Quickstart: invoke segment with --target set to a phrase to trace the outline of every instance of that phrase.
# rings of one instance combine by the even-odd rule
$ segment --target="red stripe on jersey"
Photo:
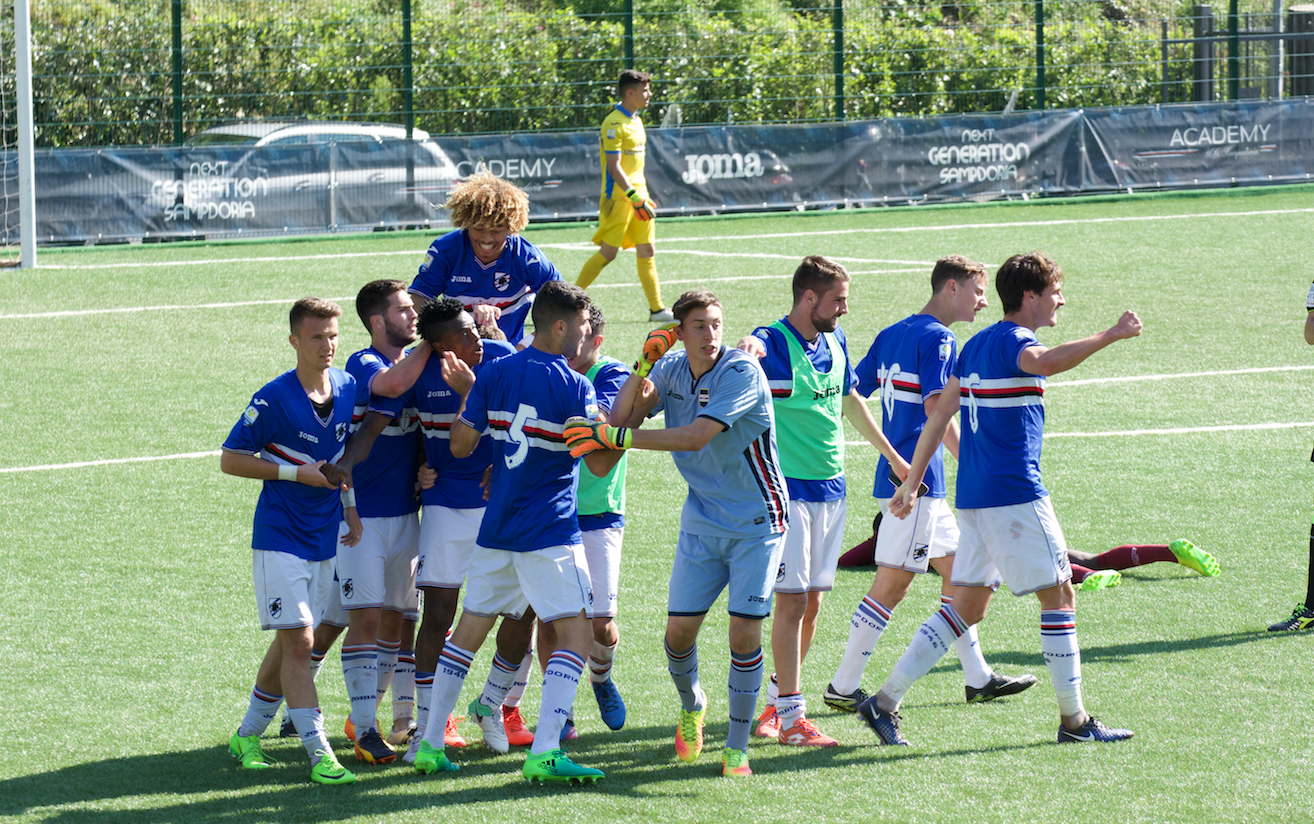
[[[281,449],[276,444],[270,443],[265,445],[262,451],[274,454],[292,464],[297,466],[304,465],[306,462],[293,457]]]

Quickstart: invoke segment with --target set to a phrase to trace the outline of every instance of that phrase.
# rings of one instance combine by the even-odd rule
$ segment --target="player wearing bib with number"
[[[956,254],[938,261],[931,274],[932,298],[921,311],[882,330],[857,368],[859,394],[878,396],[881,406],[881,425],[904,460],[912,458],[918,439],[957,362],[956,340],[949,327],[956,322],[971,322],[985,306],[986,271],[983,265]],[[823,697],[829,706],[850,713],[869,696],[860,688],[863,669],[894,610],[906,595],[915,576],[933,567],[942,577],[942,604],[951,602],[953,562],[959,539],[958,525],[947,503],[943,455],[945,445],[957,458],[959,441],[957,424],[951,419],[942,445],[933,452],[924,477],[929,491],[918,497],[909,518],[883,518],[875,549],[876,574],[869,592],[855,610],[844,656]],[[1010,679],[994,673],[981,654],[975,625],[953,641],[966,678],[966,699],[973,703],[1023,691],[1037,682],[1032,674]],[[888,458],[882,456],[876,470],[874,492],[880,513],[887,514],[894,490]]]
[[[604,120],[600,132],[600,148],[602,181],[598,229],[591,240],[601,248],[584,264],[576,283],[586,289],[616,256],[620,249],[635,248],[638,275],[650,307],[649,322],[668,323],[674,318],[662,301],[655,263],[655,205],[649,196],[644,171],[646,152],[646,134],[638,113],[648,106],[651,96],[649,74],[631,69],[621,71],[618,81],[618,103]]]
[[[846,314],[850,278],[844,267],[822,256],[808,256],[794,272],[792,287],[794,302],[789,315],[739,342],[739,348],[759,356],[772,393],[781,463],[789,493],[789,526],[784,535],[782,559],[775,583],[775,609],[771,642],[776,672],[768,683],[767,705],[758,720],[754,734],[793,746],[836,746],[838,741],[820,732],[808,718],[800,684],[802,663],[811,646],[824,593],[832,589],[844,530],[845,515],[844,432],[841,418],[846,415],[879,451],[899,459],[859,395],[853,393],[858,378],[851,367],[839,319]]]
[[[1314,628],[1314,522],[1310,530],[1310,551],[1307,578],[1307,594],[1303,603],[1297,605],[1289,617],[1269,626],[1268,631],[1288,631]],[[1304,327],[1304,339],[1307,344],[1314,345],[1314,283],[1307,294],[1307,316]],[[1314,462],[1314,452],[1310,459]]]
[[[469,368],[474,378],[491,362],[516,351],[506,342],[481,340],[470,315],[456,299],[443,298],[426,305],[420,313],[419,330],[424,342],[434,353],[407,397],[419,415],[427,461],[437,475],[434,485],[420,492],[423,505],[417,584],[424,593],[424,613],[416,644],[418,722],[417,737],[402,759],[413,764],[421,738],[427,732],[434,674],[441,649],[452,623],[485,510],[483,479],[492,462],[492,434],[484,433],[471,455],[457,459],[450,450],[450,430],[471,387],[461,381],[462,373],[444,356],[449,353]],[[500,684],[522,658],[532,630],[532,618],[520,623],[504,620],[498,635],[498,652],[491,665],[488,692],[470,705],[469,716],[480,724],[486,744],[497,753],[509,750],[500,712]],[[448,746],[465,745],[448,714],[443,737]]]
[[[452,456],[463,459],[475,450],[485,429],[491,429],[494,441],[489,497],[470,566],[461,620],[439,655],[430,712],[438,718],[452,711],[471,662],[500,613],[520,617],[531,608],[542,620],[553,623],[560,644],[545,669],[537,733],[522,772],[530,780],[597,781],[603,773],[574,764],[560,748],[559,739],[594,637],[587,616],[592,594],[580,539],[576,505],[578,462],[566,445],[564,431],[567,419],[597,415],[593,387],[568,365],[590,333],[587,295],[577,287],[556,282],[545,285],[532,306],[535,334],[531,347],[487,365],[472,386],[449,436]],[[436,725],[430,725],[414,761],[417,771],[427,773],[455,768],[446,758]],[[586,458],[596,474],[605,474],[619,456],[604,453]],[[471,371],[451,353],[444,353],[444,360],[463,374]]]
[[[537,247],[519,235],[528,224],[528,198],[519,187],[483,171],[459,183],[444,205],[456,230],[434,239],[410,289],[420,305],[444,295],[461,301],[478,325],[495,323],[514,346],[521,347],[527,344],[524,328],[535,295],[546,283],[563,279],[557,269]]]
[[[723,776],[751,776],[746,749],[762,678],[761,624],[771,609],[772,589],[780,559],[781,538],[788,520],[788,496],[777,453],[774,419],[766,377],[751,355],[721,345],[722,311],[719,300],[708,289],[684,293],[672,309],[679,324],[650,332],[639,367],[619,391],[608,424],[575,421],[566,434],[577,455],[631,447],[670,452],[689,489],[683,509],[669,591],[665,644],[668,666],[682,704],[675,736],[676,756],[689,763],[697,759],[702,749],[707,698],[700,684],[696,641],[701,624],[722,590],[728,589],[730,668],[728,683],[729,728],[722,764]],[[659,411],[665,411],[665,429],[643,430],[631,428]],[[684,341],[685,350],[662,357],[676,340]]]
[[[356,391],[354,378],[331,365],[337,348],[339,306],[323,299],[307,298],[295,303],[289,315],[290,342],[297,352],[297,367],[259,389],[223,444],[220,466],[224,473],[263,481],[255,512],[252,541],[253,575],[261,628],[276,633],[260,667],[247,712],[229,743],[229,751],[247,769],[268,768],[273,762],[261,751],[260,738],[286,697],[288,713],[312,762],[312,781],[328,784],[353,783],[356,777],[339,764],[326,737],[310,665],[313,626],[328,599],[333,596],[333,560],[343,525],[342,473],[329,465],[341,456],[348,437]]]
[[[1004,582],[1015,595],[1036,594],[1040,603],[1041,649],[1057,696],[1061,721],[1057,738],[1060,743],[1117,741],[1132,737],[1132,731],[1108,728],[1086,712],[1082,704],[1080,656],[1075,631],[1075,597],[1064,539],[1040,476],[1039,461],[1043,436],[1045,377],[1071,369],[1105,346],[1140,334],[1141,323],[1134,312],[1125,312],[1116,325],[1094,336],[1048,348],[1036,341],[1035,329],[1056,324],[1057,309],[1064,304],[1061,269],[1042,251],[1011,257],[995,275],[1005,318],[970,338],[918,441],[909,475],[890,500],[889,513],[901,519],[911,514],[920,482],[954,415],[962,408],[956,500],[961,534],[953,569],[952,601],[924,623],[878,693],[858,706],[859,713],[885,744],[908,744],[901,736],[898,705],[911,685],[933,667],[955,639],[983,618],[995,589]]]

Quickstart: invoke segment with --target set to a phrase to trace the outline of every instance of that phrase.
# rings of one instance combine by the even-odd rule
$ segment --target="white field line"
[[[939,226],[880,227],[821,231],[768,233],[749,235],[663,238],[662,243],[692,243],[867,234],[901,234],[905,233],[996,229],[1133,222],[1171,221],[1207,218],[1233,218],[1314,213],[1314,208],[1166,215],[1128,216],[1118,217],[943,225]],[[126,263],[82,264],[39,264],[39,268],[57,270],[68,269],[87,270],[145,267],[190,266],[236,263],[320,260],[411,255],[419,260],[423,254],[417,250],[239,258],[224,258]],[[594,245],[585,243],[542,243],[539,247],[581,251],[591,250]],[[663,248],[664,253],[676,251]]]
[[[1094,378],[1065,381],[1046,381],[1047,388],[1143,381],[1155,381],[1182,378],[1210,377],[1274,372],[1314,370],[1314,365],[1296,365],[1292,366],[1263,367],[1231,370],[1208,371],[1187,373]]]
[[[191,310],[198,309],[218,309],[265,305],[291,305],[297,299],[266,300],[190,305],[169,305],[124,307],[100,309],[68,310],[21,314],[0,315],[0,320],[25,319],[44,319],[102,314],[118,314],[157,311]],[[354,303],[354,296],[344,298],[328,298],[337,303]]]
[[[1270,423],[1155,429],[1123,430],[1119,431],[1046,433],[1044,438],[1081,438],[1159,436],[1223,432],[1280,430],[1302,428],[1314,428],[1314,422],[1293,422],[1289,423]],[[170,455],[138,457],[16,467],[0,468],[0,474],[8,474],[75,469],[121,464],[182,460],[218,457],[221,453],[220,449],[201,452],[181,453]],[[869,445],[865,440],[846,440],[846,446],[859,447]]]

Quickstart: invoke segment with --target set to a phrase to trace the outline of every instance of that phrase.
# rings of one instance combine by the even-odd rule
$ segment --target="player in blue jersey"
[[[590,334],[587,293],[575,286],[553,281],[543,287],[533,303],[534,340],[530,347],[486,365],[476,379],[451,351],[443,353],[443,362],[473,385],[449,434],[451,455],[462,459],[477,450],[483,431],[491,428],[494,441],[488,502],[471,560],[462,616],[439,656],[429,713],[439,718],[454,707],[471,662],[499,615],[526,616],[531,608],[543,621],[553,623],[559,645],[545,669],[536,734],[521,772],[531,780],[596,782],[603,773],[575,764],[560,747],[560,739],[594,636],[587,616],[592,595],[575,507],[578,461],[570,452],[563,433],[568,418],[595,418],[597,411],[592,385],[568,366]],[[423,774],[456,769],[446,757],[437,725],[430,725],[416,753],[415,769]],[[605,475],[620,455],[601,453],[585,458],[594,474]]]
[[[380,669],[395,671],[405,612],[414,605],[419,503],[415,496],[420,454],[418,418],[401,400],[373,394],[374,381],[402,360],[405,347],[415,339],[416,313],[404,281],[378,280],[365,284],[356,297],[356,311],[370,336],[371,345],[348,358],[347,370],[356,380],[357,391],[353,416],[353,436],[339,465],[350,470],[362,530],[359,542],[338,548],[337,573],[341,607],[347,612],[349,624],[341,653],[344,680],[352,707],[347,729],[358,758],[369,763],[391,763],[396,755],[378,727],[376,715]]]
[[[263,481],[256,507],[252,540],[255,595],[262,628],[276,633],[259,669],[247,712],[229,743],[229,750],[244,768],[267,768],[273,763],[262,751],[259,740],[286,697],[289,713],[312,763],[312,780],[326,784],[354,783],[355,776],[339,764],[326,737],[310,665],[313,625],[333,591],[333,561],[344,516],[338,472],[327,478],[324,468],[341,457],[349,434],[356,389],[352,376],[331,366],[337,349],[339,306],[328,301],[309,297],[296,302],[289,315],[290,342],[297,354],[297,366],[259,389],[223,444],[220,467],[224,473]]]
[[[1310,535],[1310,552],[1307,576],[1307,593],[1304,601],[1296,606],[1288,617],[1269,626],[1267,630],[1276,632],[1299,630],[1314,628],[1314,524],[1311,524]],[[1307,294],[1307,315],[1304,327],[1304,339],[1307,344],[1314,345],[1314,283]],[[1314,462],[1314,452],[1310,459]]]
[[[931,274],[932,299],[919,312],[882,330],[857,368],[860,394],[879,397],[883,428],[903,458],[912,459],[917,440],[958,362],[956,340],[949,327],[956,322],[971,322],[986,305],[987,274],[984,266],[957,254],[938,261]],[[960,532],[947,502],[943,458],[944,446],[957,458],[959,437],[956,421],[950,420],[942,444],[931,457],[924,479],[929,491],[917,499],[912,517],[883,519],[873,556],[878,568],[869,592],[855,610],[844,656],[823,696],[828,706],[851,713],[868,697],[860,685],[863,669],[897,605],[902,601],[916,575],[934,568],[942,578],[942,604],[951,602],[953,559]],[[1030,674],[1010,678],[994,673],[981,653],[974,625],[953,641],[966,679],[966,699],[972,703],[1021,692],[1037,682]],[[895,489],[888,460],[883,456],[877,467],[873,494],[883,516]]]
[[[427,462],[437,475],[433,485],[422,490],[423,515],[420,528],[420,556],[417,582],[424,594],[424,613],[416,645],[419,730],[403,760],[414,764],[420,741],[427,731],[434,673],[446,635],[451,627],[486,506],[482,481],[493,461],[492,435],[485,433],[471,455],[456,459],[450,448],[450,430],[476,376],[492,361],[515,352],[515,348],[502,341],[482,341],[470,315],[456,299],[442,298],[427,304],[420,312],[419,330],[425,345],[434,353],[407,396],[420,419]],[[484,694],[470,705],[469,713],[483,728],[485,743],[496,752],[507,752],[508,746],[500,705],[531,640],[533,615],[515,621],[503,620],[498,636],[498,653],[494,658]],[[465,744],[447,715],[443,741],[449,746]]]
[[[845,524],[844,417],[888,459],[894,459],[902,476],[908,467],[879,429],[862,396],[856,394],[857,376],[851,365],[839,319],[848,312],[849,275],[843,266],[820,255],[806,257],[795,271],[792,283],[793,305],[786,318],[755,330],[737,346],[760,358],[771,391],[777,426],[777,443],[789,494],[789,527],[785,532],[781,563],[775,584],[775,606],[771,641],[775,671],[768,683],[767,702],[754,733],[791,746],[836,746],[839,742],[821,732],[807,717],[800,685],[801,667],[814,638],[823,595],[833,587]]]
[[[638,368],[618,393],[608,424],[592,422],[573,425],[567,436],[578,455],[590,449],[643,448],[669,452],[688,486],[670,583],[665,641],[669,669],[682,703],[675,738],[676,755],[685,762],[696,761],[702,749],[706,696],[700,684],[696,640],[704,618],[723,589],[729,588],[729,730],[722,760],[722,775],[750,776],[747,747],[763,672],[761,641],[762,621],[769,613],[788,515],[788,495],[777,452],[774,414],[766,378],[753,355],[722,345],[723,307],[711,291],[697,288],[680,296],[672,310],[679,324],[651,332]],[[634,427],[658,411],[664,411],[666,429],[642,430]],[[684,350],[662,357],[675,340],[684,342]]]
[[[514,346],[522,347],[527,343],[524,328],[535,293],[548,282],[562,280],[561,275],[540,249],[519,235],[528,224],[528,198],[522,190],[505,180],[484,172],[471,176],[457,185],[444,205],[456,230],[434,239],[410,289],[420,305],[442,295],[461,300],[479,327],[494,322]]]
[[[589,678],[602,719],[610,730],[620,730],[626,721],[626,706],[610,675],[620,637],[616,623],[621,555],[624,530],[626,460],[623,455],[607,475],[599,478],[585,468],[581,469],[578,490],[578,517],[594,597],[590,612],[594,635],[589,661]],[[600,354],[605,337],[605,318],[598,304],[590,304],[591,334],[576,357],[568,360],[572,369],[588,378],[594,388],[600,415],[608,415],[619,391],[632,371],[619,361]],[[557,644],[549,624],[540,624],[539,651],[551,651]],[[566,724],[566,741],[573,737],[573,719]]]
[[[954,415],[963,408],[956,501],[961,536],[953,568],[953,600],[923,624],[878,693],[859,705],[859,711],[884,744],[907,744],[900,731],[899,703],[911,685],[933,667],[955,639],[983,618],[994,591],[1002,581],[1017,596],[1035,593],[1040,603],[1041,649],[1057,695],[1061,722],[1057,736],[1059,743],[1116,741],[1132,737],[1130,730],[1108,728],[1085,711],[1080,690],[1080,655],[1075,632],[1075,596],[1064,538],[1039,472],[1044,417],[1043,398],[1045,377],[1072,369],[1094,353],[1118,341],[1140,335],[1142,324],[1134,312],[1126,311],[1115,325],[1098,334],[1050,348],[1038,343],[1035,330],[1056,324],[1056,310],[1064,304],[1061,269],[1042,251],[1009,257],[995,275],[1005,319],[975,334],[966,345],[919,438],[907,479],[895,491],[889,506],[890,514],[903,519],[913,511],[919,485]]]

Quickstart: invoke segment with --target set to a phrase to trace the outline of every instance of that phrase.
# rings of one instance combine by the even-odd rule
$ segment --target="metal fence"
[[[225,120],[289,117],[397,122],[438,135],[582,129],[594,126],[614,97],[614,78],[629,65],[654,75],[654,102],[646,120],[654,124],[781,123],[1172,102],[1277,98],[1314,93],[1314,7],[1283,8],[1280,0],[1233,0],[1229,9],[1151,2],[1132,7],[1118,0],[1037,0],[1030,2],[928,3],[809,0],[581,0],[570,5],[543,0],[37,0],[33,14],[37,146],[169,145]]]

